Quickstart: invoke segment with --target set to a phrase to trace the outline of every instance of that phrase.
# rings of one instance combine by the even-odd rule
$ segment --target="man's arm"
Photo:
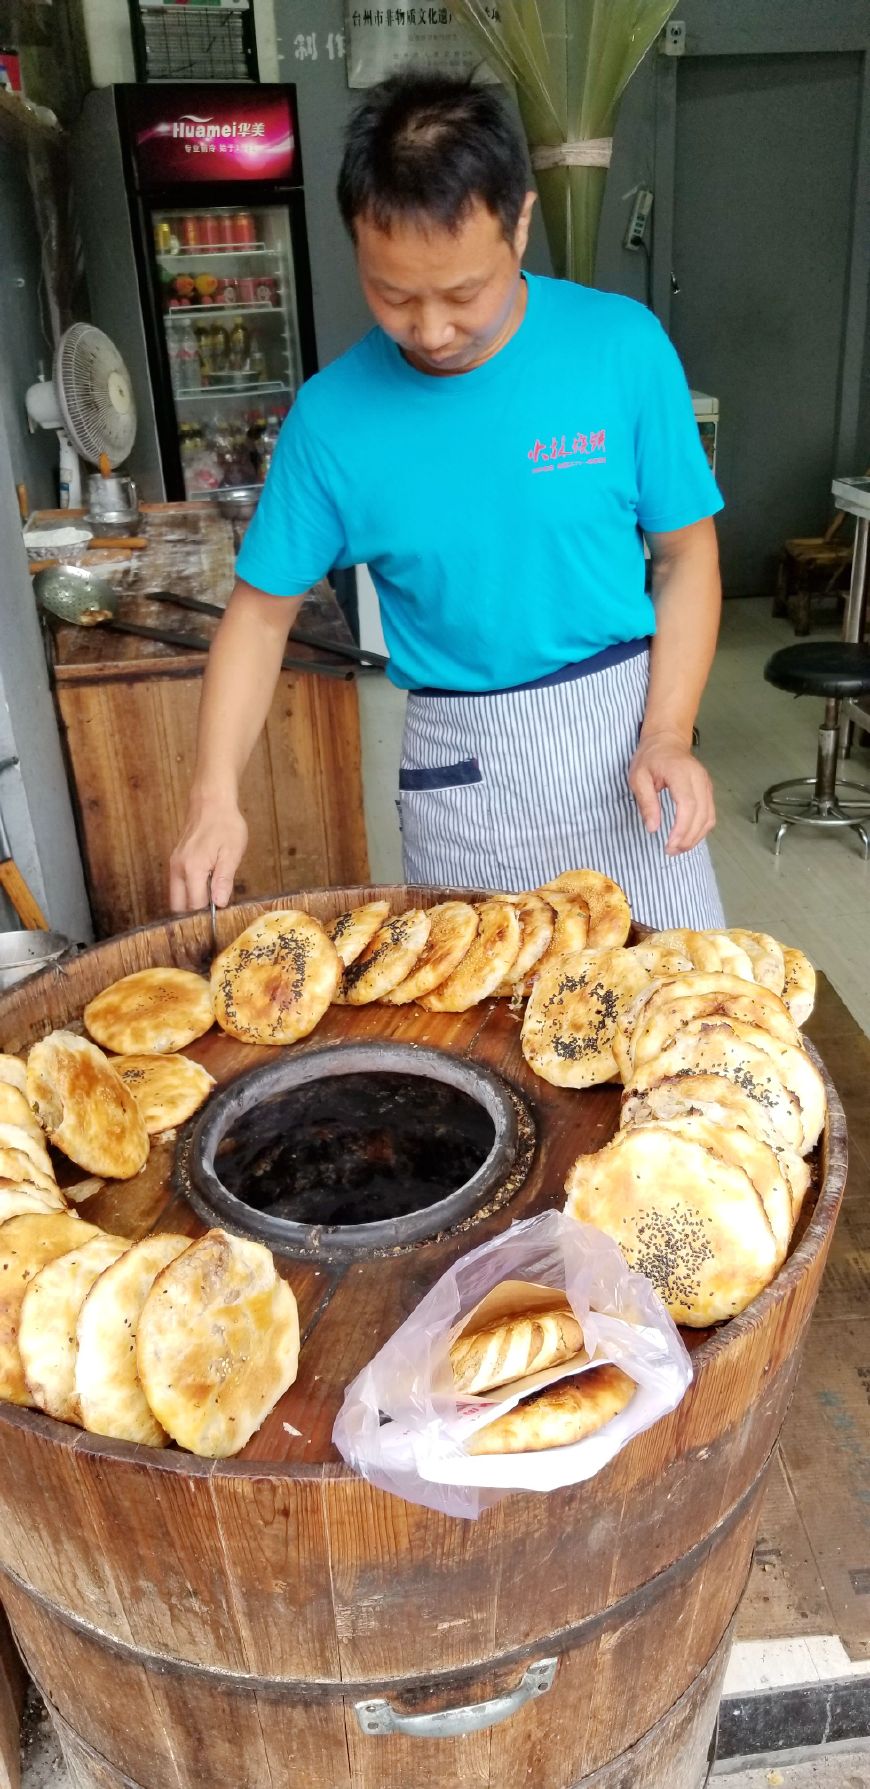
[[[676,817],[665,847],[670,856],[690,849],[704,838],[716,822],[711,779],[692,753],[692,731],[716,647],[721,605],[721,593],[716,535],[712,517],[672,532],[647,537],[653,562],[653,591],[657,628],[652,644],[650,684],[640,738],[629,772],[629,784],[648,832],[656,832],[661,822],[659,794],[668,789],[675,803]]]
[[[208,897],[208,875],[212,871],[212,893],[217,906],[229,903],[235,873],[247,845],[247,827],[239,808],[239,782],[268,715],[289,633],[302,604],[303,596],[279,597],[266,594],[239,579],[215,635],[208,658],[199,713],[196,763],[184,831],[170,859],[170,905],[175,912],[204,906]]]

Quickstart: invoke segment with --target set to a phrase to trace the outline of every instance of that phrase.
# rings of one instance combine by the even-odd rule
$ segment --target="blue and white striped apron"
[[[706,842],[672,859],[663,850],[675,809],[669,795],[662,795],[663,824],[658,833],[648,835],[626,781],[644,713],[649,675],[648,641],[615,648],[538,683],[493,693],[411,692],[408,699],[399,782],[404,871],[408,883],[489,888],[514,892],[535,887],[568,868],[593,867],[615,878],[627,892],[635,919],[653,927],[721,927],[724,915]]]

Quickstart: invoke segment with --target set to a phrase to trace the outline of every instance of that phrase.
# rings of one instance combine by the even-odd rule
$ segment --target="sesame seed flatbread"
[[[23,1298],[28,1283],[48,1263],[101,1233],[68,1211],[16,1216],[0,1226],[0,1397],[17,1404],[28,1405],[31,1399],[24,1375],[18,1344],[18,1332]]]
[[[631,1059],[635,1068],[658,1055],[672,1043],[679,1030],[696,1019],[718,1018],[735,1019],[754,1025],[787,1043],[800,1048],[800,1034],[781,1000],[764,986],[742,983],[742,993],[727,988],[710,991],[694,991],[684,986],[677,990],[667,987],[657,990],[644,1010],[641,1022],[632,1034]]]
[[[539,976],[548,971],[557,960],[566,955],[578,953],[587,947],[590,928],[590,918],[588,905],[581,893],[551,892],[545,896],[555,915],[553,931],[548,947],[526,978],[526,988]]]
[[[74,1374],[74,1393],[79,1422],[89,1431],[134,1443],[165,1447],[170,1438],[150,1409],[139,1378],[137,1359],[137,1335],[142,1308],[158,1274],[192,1245],[189,1237],[157,1232],[134,1244],[99,1276],[83,1301],[77,1323]]]
[[[297,1376],[299,1333],[296,1300],[288,1284],[278,1275],[268,1248],[214,1229],[181,1254],[158,1275],[142,1307],[137,1338],[137,1359],[140,1381],[153,1414],[178,1444],[206,1457],[224,1458],[239,1452]]]
[[[57,1421],[78,1421],[74,1393],[75,1336],[78,1317],[84,1299],[100,1273],[128,1249],[128,1241],[101,1233],[45,1265],[27,1284],[21,1306],[18,1341],[23,1371],[32,1402]]]
[[[610,1362],[585,1369],[574,1378],[564,1379],[531,1395],[505,1414],[474,1432],[465,1444],[468,1452],[474,1455],[531,1452],[574,1444],[599,1431],[627,1406],[637,1389],[635,1381]]]
[[[472,904],[460,901],[448,901],[427,909],[430,925],[429,937],[410,974],[395,988],[381,997],[386,1004],[405,1005],[433,991],[458,968],[476,936],[478,925],[478,913]]]
[[[509,975],[520,949],[521,927],[517,909],[505,900],[494,898],[477,903],[478,928],[472,943],[456,970],[431,993],[421,999],[420,1003],[427,1011],[461,1012],[496,994],[501,984]]]
[[[722,1074],[689,1074],[671,1076],[655,1083],[643,1092],[627,1091],[623,1094],[620,1116],[620,1128],[627,1128],[648,1123],[660,1123],[683,1116],[697,1116],[707,1119],[720,1130],[745,1130],[772,1148],[790,1187],[792,1199],[792,1223],[796,1221],[811,1181],[810,1165],[784,1140],[773,1116],[765,1105],[749,1097],[735,1081]]]
[[[666,945],[683,951],[690,959],[695,969],[701,972],[714,973],[725,971],[751,982],[755,979],[750,958],[727,933],[715,931],[698,931],[687,928],[672,928],[652,934],[646,942]]]
[[[28,1097],[53,1145],[90,1174],[125,1180],[140,1172],[149,1154],[149,1140],[138,1107],[106,1056],[91,1041],[67,1031],[56,1031],[32,1047],[27,1064]]]
[[[149,1136],[155,1135],[185,1122],[207,1099],[215,1083],[214,1079],[202,1065],[177,1052],[170,1055],[130,1055],[115,1058],[112,1065],[136,1101]]]
[[[534,1072],[554,1085],[582,1088],[605,1083],[618,1074],[613,1047],[618,1012],[649,982],[648,973],[629,951],[615,948],[600,951],[586,950],[561,957],[537,975],[525,1013],[522,1030],[522,1052]]]
[[[797,1026],[803,1026],[811,1016],[815,1004],[816,976],[814,968],[802,951],[786,946],[783,951],[785,974],[785,982],[782,997]]]
[[[347,911],[325,925],[326,932],[333,943],[344,967],[348,966],[356,960],[389,916],[390,906],[387,900],[379,900]]]
[[[589,948],[604,948],[624,945],[629,935],[631,924],[630,907],[625,893],[613,879],[595,870],[581,869],[565,872],[550,881],[541,891],[546,897],[550,889],[581,895],[588,905],[590,919],[588,936],[586,943]]]
[[[659,1123],[658,1127],[681,1137],[698,1141],[713,1154],[745,1170],[760,1196],[779,1250],[779,1266],[787,1251],[793,1225],[793,1207],[791,1189],[777,1156],[770,1146],[751,1133],[737,1126],[726,1128],[713,1124],[708,1118],[683,1116]]]
[[[241,1041],[272,1045],[288,1045],[310,1034],[328,1009],[338,986],[342,964],[333,944],[318,921],[300,910],[289,909],[262,914],[215,959],[210,975],[215,1015],[222,1030]]]
[[[136,972],[112,984],[93,999],[84,1009],[84,1022],[91,1037],[105,1049],[120,1054],[167,1053],[183,1048],[207,1032],[215,1021],[208,981],[201,975],[169,966],[160,966]]]
[[[382,1000],[408,978],[418,963],[429,939],[431,924],[429,912],[417,908],[389,918],[375,933],[363,951],[345,971],[335,995],[336,1003],[358,1006]]]
[[[54,1168],[46,1146],[44,1133],[40,1130],[37,1137],[32,1132],[17,1124],[0,1122],[0,1148],[10,1149],[22,1153],[31,1163],[37,1169],[51,1181],[56,1179]]]
[[[0,1147],[0,1178],[17,1183],[31,1184],[47,1191],[52,1191],[56,1183],[53,1169],[47,1171],[35,1163],[30,1155],[20,1148],[5,1145]]]
[[[0,1122],[17,1125],[37,1141],[44,1145],[45,1136],[39,1121],[29,1105],[24,1091],[9,1083],[0,1081]],[[26,1087],[26,1071],[21,1063],[24,1081]]]
[[[765,1051],[740,1038],[723,1023],[716,1029],[701,1021],[683,1029],[670,1048],[634,1073],[627,1089],[630,1093],[642,1092],[671,1077],[713,1075],[732,1080],[747,1097],[761,1107],[784,1140],[793,1148],[802,1151],[804,1130],[801,1108],[797,1095],[787,1084],[779,1067]]]
[[[619,1133],[603,1150],[578,1158],[566,1180],[567,1214],[602,1230],[616,1241],[630,1267],[647,1275],[675,1321],[697,1328],[729,1319],[745,1308],[769,1282],[779,1266],[780,1251],[760,1195],[746,1172],[706,1148],[663,1127],[652,1125]]]

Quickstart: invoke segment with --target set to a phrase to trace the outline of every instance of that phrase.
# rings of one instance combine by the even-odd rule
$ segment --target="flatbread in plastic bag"
[[[517,1224],[455,1262],[347,1390],[332,1435],[338,1451],[354,1470],[381,1489],[449,1515],[474,1519],[509,1490],[547,1491],[591,1478],[628,1443],[677,1406],[692,1378],[691,1360],[674,1324],[647,1278],[629,1269],[617,1245],[602,1232],[555,1210]],[[583,1347],[573,1358],[476,1396],[456,1392],[449,1350],[457,1337],[491,1321],[502,1309],[545,1310],[558,1304],[570,1307],[582,1330]],[[472,1454],[470,1445],[473,1435],[543,1389],[596,1368],[609,1362],[635,1381],[636,1392],[618,1413],[580,1441],[528,1451]]]

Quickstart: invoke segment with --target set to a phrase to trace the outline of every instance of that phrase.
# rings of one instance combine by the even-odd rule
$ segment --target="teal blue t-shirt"
[[[527,276],[528,302],[522,325],[502,350],[471,372],[442,378],[417,371],[379,327],[305,384],[281,432],[270,472],[238,558],[238,575],[271,595],[301,594],[330,570],[368,562],[378,595],[393,681],[401,687],[479,691],[513,687],[655,630],[654,608],[645,588],[642,534],[676,530],[713,514],[723,505],[701,445],[687,384],[675,351],[654,315],[636,302],[565,281]]]

